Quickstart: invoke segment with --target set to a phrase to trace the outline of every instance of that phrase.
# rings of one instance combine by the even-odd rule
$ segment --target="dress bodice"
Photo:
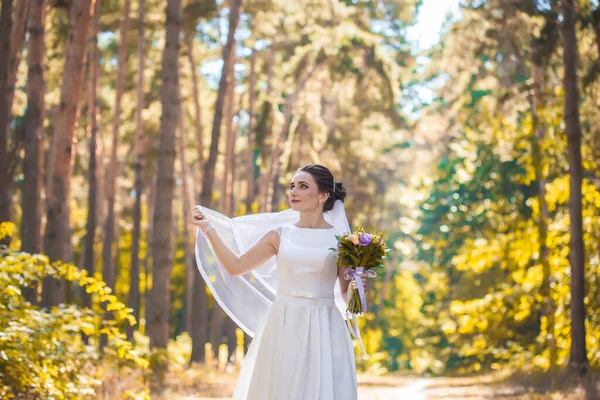
[[[329,297],[333,295],[337,274],[337,253],[330,249],[337,247],[336,228],[324,229],[302,228],[292,225],[282,226],[279,231],[280,237],[279,249],[276,257],[278,272],[277,293],[301,292],[314,294],[320,297],[322,296]]]

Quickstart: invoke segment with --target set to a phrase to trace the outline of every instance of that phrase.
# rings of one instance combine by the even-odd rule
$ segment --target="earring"
[[[319,205],[322,203],[320,199],[319,201]]]

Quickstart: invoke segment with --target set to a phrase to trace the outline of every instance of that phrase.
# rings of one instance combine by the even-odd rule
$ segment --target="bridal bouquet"
[[[382,233],[368,233],[363,227],[357,227],[355,231],[342,235],[335,235],[338,241],[337,248],[338,255],[337,266],[346,267],[344,271],[344,279],[351,280],[354,276],[357,287],[348,304],[347,311],[354,314],[359,314],[367,310],[367,305],[363,285],[359,273],[365,273],[368,278],[374,278],[377,274],[374,269],[383,265],[383,261],[389,251],[384,241]]]

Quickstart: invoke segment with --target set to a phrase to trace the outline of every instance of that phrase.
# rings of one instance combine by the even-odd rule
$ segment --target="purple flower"
[[[372,235],[368,234],[361,234],[360,238],[359,239],[359,245],[365,247],[371,244],[372,242]]]

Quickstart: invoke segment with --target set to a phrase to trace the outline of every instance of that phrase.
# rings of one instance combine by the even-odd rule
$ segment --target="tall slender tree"
[[[47,191],[47,219],[44,240],[44,250],[52,261],[59,260],[67,262],[71,259],[71,235],[69,198],[70,192],[73,152],[73,140],[76,118],[78,114],[82,80],[85,48],[92,13],[96,0],[81,0],[71,4],[69,16],[69,32],[65,49],[65,59],[62,77],[60,104],[54,119],[49,180]],[[43,293],[43,306],[50,306],[58,304],[64,301],[66,297],[64,281],[53,279],[44,280]]]
[[[144,74],[145,62],[144,45],[145,23],[145,0],[139,0],[138,7],[137,55],[138,59],[137,76],[137,84],[135,120],[135,139],[134,143],[135,155],[134,169],[135,173],[134,183],[135,201],[133,216],[134,228],[133,226],[132,243],[130,285],[128,297],[128,306],[133,309],[134,316],[139,320],[140,314],[140,266],[139,253],[141,237],[141,215],[143,187],[143,171],[144,161],[146,153],[143,127],[142,122],[142,111],[144,107]],[[128,326],[127,331],[127,335],[130,340],[133,336],[134,326]]]
[[[227,41],[223,50],[223,66],[215,105],[209,157],[206,163],[203,178],[200,203],[208,207],[212,206],[212,195],[216,162],[218,154],[219,142],[221,134],[221,127],[223,120],[223,114],[225,107],[225,102],[230,86],[234,84],[231,80],[233,75],[227,73],[232,67],[235,57],[235,33],[238,23],[242,5],[242,0],[232,0],[230,3],[229,18]],[[213,345],[214,352],[216,351],[222,339],[224,317],[223,312],[218,304],[215,304],[212,310],[210,336],[209,340]]]
[[[43,169],[43,146],[44,140],[43,123],[45,111],[44,95],[45,91],[44,73],[45,31],[45,24],[46,4],[45,0],[32,0],[30,6],[28,61],[27,109],[24,120],[25,154],[23,165],[23,172],[24,176],[22,202],[23,213],[22,220],[22,250],[31,253],[40,253],[42,249],[41,223],[42,209],[41,197]]]
[[[231,202],[233,183],[234,167],[235,133],[233,127],[234,106],[235,94],[235,82],[234,67],[236,60],[236,49],[237,45],[234,39],[231,49],[232,62],[228,63],[228,68],[225,72],[227,75],[227,92],[225,97],[224,116],[224,121],[226,135],[225,158],[223,174],[223,188],[222,192],[223,208],[223,212],[231,218],[233,206]]]
[[[193,39],[193,35],[187,28],[184,35],[184,39],[186,43],[188,63],[189,63],[192,80],[194,111],[195,116],[194,123],[197,151],[198,154],[197,167],[198,174],[197,179],[198,182],[203,182],[204,168],[205,161],[204,154],[204,135],[202,123],[202,107],[200,99],[200,84],[197,69],[197,63],[194,56]],[[200,192],[197,197],[200,198]]]
[[[84,245],[83,266],[89,276],[94,276],[96,263],[95,243],[97,227],[98,214],[97,210],[98,200],[98,181],[97,177],[98,173],[97,163],[98,159],[98,102],[99,56],[98,39],[100,14],[101,10],[101,2],[97,1],[95,5],[94,15],[88,49],[88,83],[87,87],[88,103],[88,118],[87,133],[89,140],[88,196],[88,213],[86,223],[86,234],[84,240]],[[82,293],[82,304],[86,307],[91,307],[91,296],[87,293]]]
[[[598,59],[596,64],[600,67],[600,4],[596,6],[596,7],[592,12],[592,23],[593,29],[595,33],[595,40],[597,51],[597,53]]]
[[[273,91],[274,70],[276,58],[276,50],[274,46],[270,46],[268,50],[268,59],[266,67],[267,71],[267,87],[265,93],[266,100],[263,104],[261,112],[262,124],[257,125],[256,131],[257,143],[260,132],[260,142],[264,144],[271,138],[273,129],[272,124],[272,116],[274,112],[275,105],[273,103],[271,98]],[[267,209],[268,192],[270,183],[268,173],[270,165],[267,150],[268,146],[264,145],[261,148],[261,155],[263,172],[260,179],[258,192],[260,193],[260,211],[264,213]]]
[[[5,29],[9,32],[5,38],[8,44],[8,55],[2,62],[7,64],[6,90],[2,91],[3,95],[0,101],[0,128],[3,132],[0,141],[0,154],[7,159],[0,162],[0,203],[0,220],[12,220],[12,196],[10,196],[14,174],[20,158],[18,155],[21,145],[16,134],[9,151],[7,147],[8,143],[9,127],[12,117],[12,112],[18,68],[20,64],[23,45],[27,28],[29,0],[19,0],[14,11],[14,20],[11,16],[8,20],[3,21],[1,31]],[[12,1],[4,1],[2,7],[12,7]]]
[[[175,188],[174,173],[174,166],[176,150],[175,141],[180,100],[178,95],[179,87],[179,70],[178,66],[180,42],[181,10],[181,0],[167,0],[165,29],[166,33],[166,40],[163,54],[161,78],[162,83],[161,92],[162,113],[160,128],[160,139],[158,159],[158,172],[156,182],[157,193],[154,215],[152,246],[153,281],[150,295],[151,301],[151,306],[149,310],[148,333],[151,347],[166,348],[168,343],[169,331],[170,291],[169,285],[173,259],[172,229],[173,223],[173,216],[172,207]]]
[[[235,36],[235,32],[237,28],[243,0],[232,0],[230,4],[229,19],[227,41],[223,51],[223,65],[215,107],[211,138],[209,157],[206,163],[202,181],[201,204],[211,208],[212,204],[212,194],[214,182],[215,169],[219,148],[219,142],[221,134],[221,126],[223,118],[224,104],[225,99],[228,89],[228,85],[233,83],[229,81],[230,76],[226,73],[234,61]]]
[[[539,116],[539,110],[542,106],[543,88],[543,72],[541,67],[533,63],[532,67],[533,87],[531,93],[531,101],[534,133],[532,136],[532,158],[538,189],[538,194],[539,214],[537,224],[539,239],[539,260],[542,265],[543,279],[540,289],[544,304],[544,311],[547,321],[547,331],[545,347],[549,349],[550,357],[550,367],[553,368],[556,364],[556,349],[554,337],[554,310],[553,299],[551,293],[551,274],[548,245],[547,245],[549,213],[546,198],[546,185],[547,181],[544,175],[544,155],[542,151],[542,144],[545,134],[545,127],[541,122]]]
[[[25,154],[23,162],[22,208],[23,210],[21,224],[22,250],[33,254],[42,252],[41,218],[43,214],[42,189],[44,137],[43,124],[45,109],[45,103],[44,99],[45,89],[44,75],[45,27],[46,4],[45,0],[32,0],[30,7],[28,63],[27,107],[24,121],[24,128]],[[24,289],[25,297],[33,304],[37,303],[37,286]]]
[[[8,120],[10,113],[8,106],[8,95],[7,95],[9,84],[8,80],[9,72],[9,63],[10,51],[12,23],[13,4],[13,0],[3,0],[0,12],[0,95],[0,126],[0,222],[11,220],[12,201],[11,184],[12,177],[9,173],[8,134]]]
[[[564,115],[567,139],[570,185],[569,207],[570,223],[570,250],[569,257],[571,268],[571,333],[572,338],[569,362],[570,367],[579,373],[586,373],[589,367],[587,357],[584,296],[585,292],[584,282],[585,276],[584,270],[585,260],[583,237],[582,208],[582,181],[583,177],[581,147],[581,128],[579,108],[578,67],[578,46],[576,32],[577,11],[574,0],[561,0],[563,23],[563,48],[564,78],[563,82],[565,96]]]
[[[255,198],[255,178],[254,174],[255,168],[255,142],[253,130],[255,125],[255,117],[256,83],[256,49],[252,49],[250,57],[249,85],[248,90],[249,103],[248,108],[248,113],[249,117],[248,124],[246,128],[247,142],[246,167],[246,175],[247,189],[246,202],[247,210],[250,211]]]
[[[191,334],[192,340],[192,350],[190,363],[194,362],[201,363],[205,362],[205,345],[208,340],[208,319],[209,315],[208,300],[208,296],[205,283],[198,270],[195,257],[193,258],[194,270],[195,275],[192,299],[193,303],[192,307],[193,311],[192,318]]]
[[[120,24],[120,39],[118,57],[118,64],[116,82],[114,111],[112,127],[112,142],[107,191],[107,214],[104,225],[103,232],[103,278],[107,285],[114,290],[116,277],[115,266],[115,260],[112,252],[115,232],[115,204],[117,180],[117,153],[119,142],[119,132],[121,124],[121,111],[124,81],[128,55],[127,49],[130,15],[130,0],[124,0],[123,11]]]
[[[284,106],[284,123],[280,130],[279,134],[273,146],[270,165],[268,173],[266,196],[264,200],[268,212],[272,211],[277,203],[272,200],[278,198],[273,194],[278,189],[280,168],[281,164],[279,159],[292,122],[292,114],[294,107],[299,95],[308,81],[320,65],[320,61],[315,61],[313,65],[309,65],[307,69],[296,85],[294,91],[286,98]]]
[[[180,177],[182,181],[181,190],[181,197],[183,228],[182,246],[184,258],[185,277],[184,300],[183,312],[184,316],[183,321],[183,331],[190,333],[192,325],[193,299],[193,291],[195,275],[193,257],[193,245],[192,238],[189,226],[186,222],[193,203],[193,194],[190,187],[186,153],[187,144],[185,118],[185,110],[182,102],[181,104],[179,118],[179,133],[178,150],[179,154]]]

